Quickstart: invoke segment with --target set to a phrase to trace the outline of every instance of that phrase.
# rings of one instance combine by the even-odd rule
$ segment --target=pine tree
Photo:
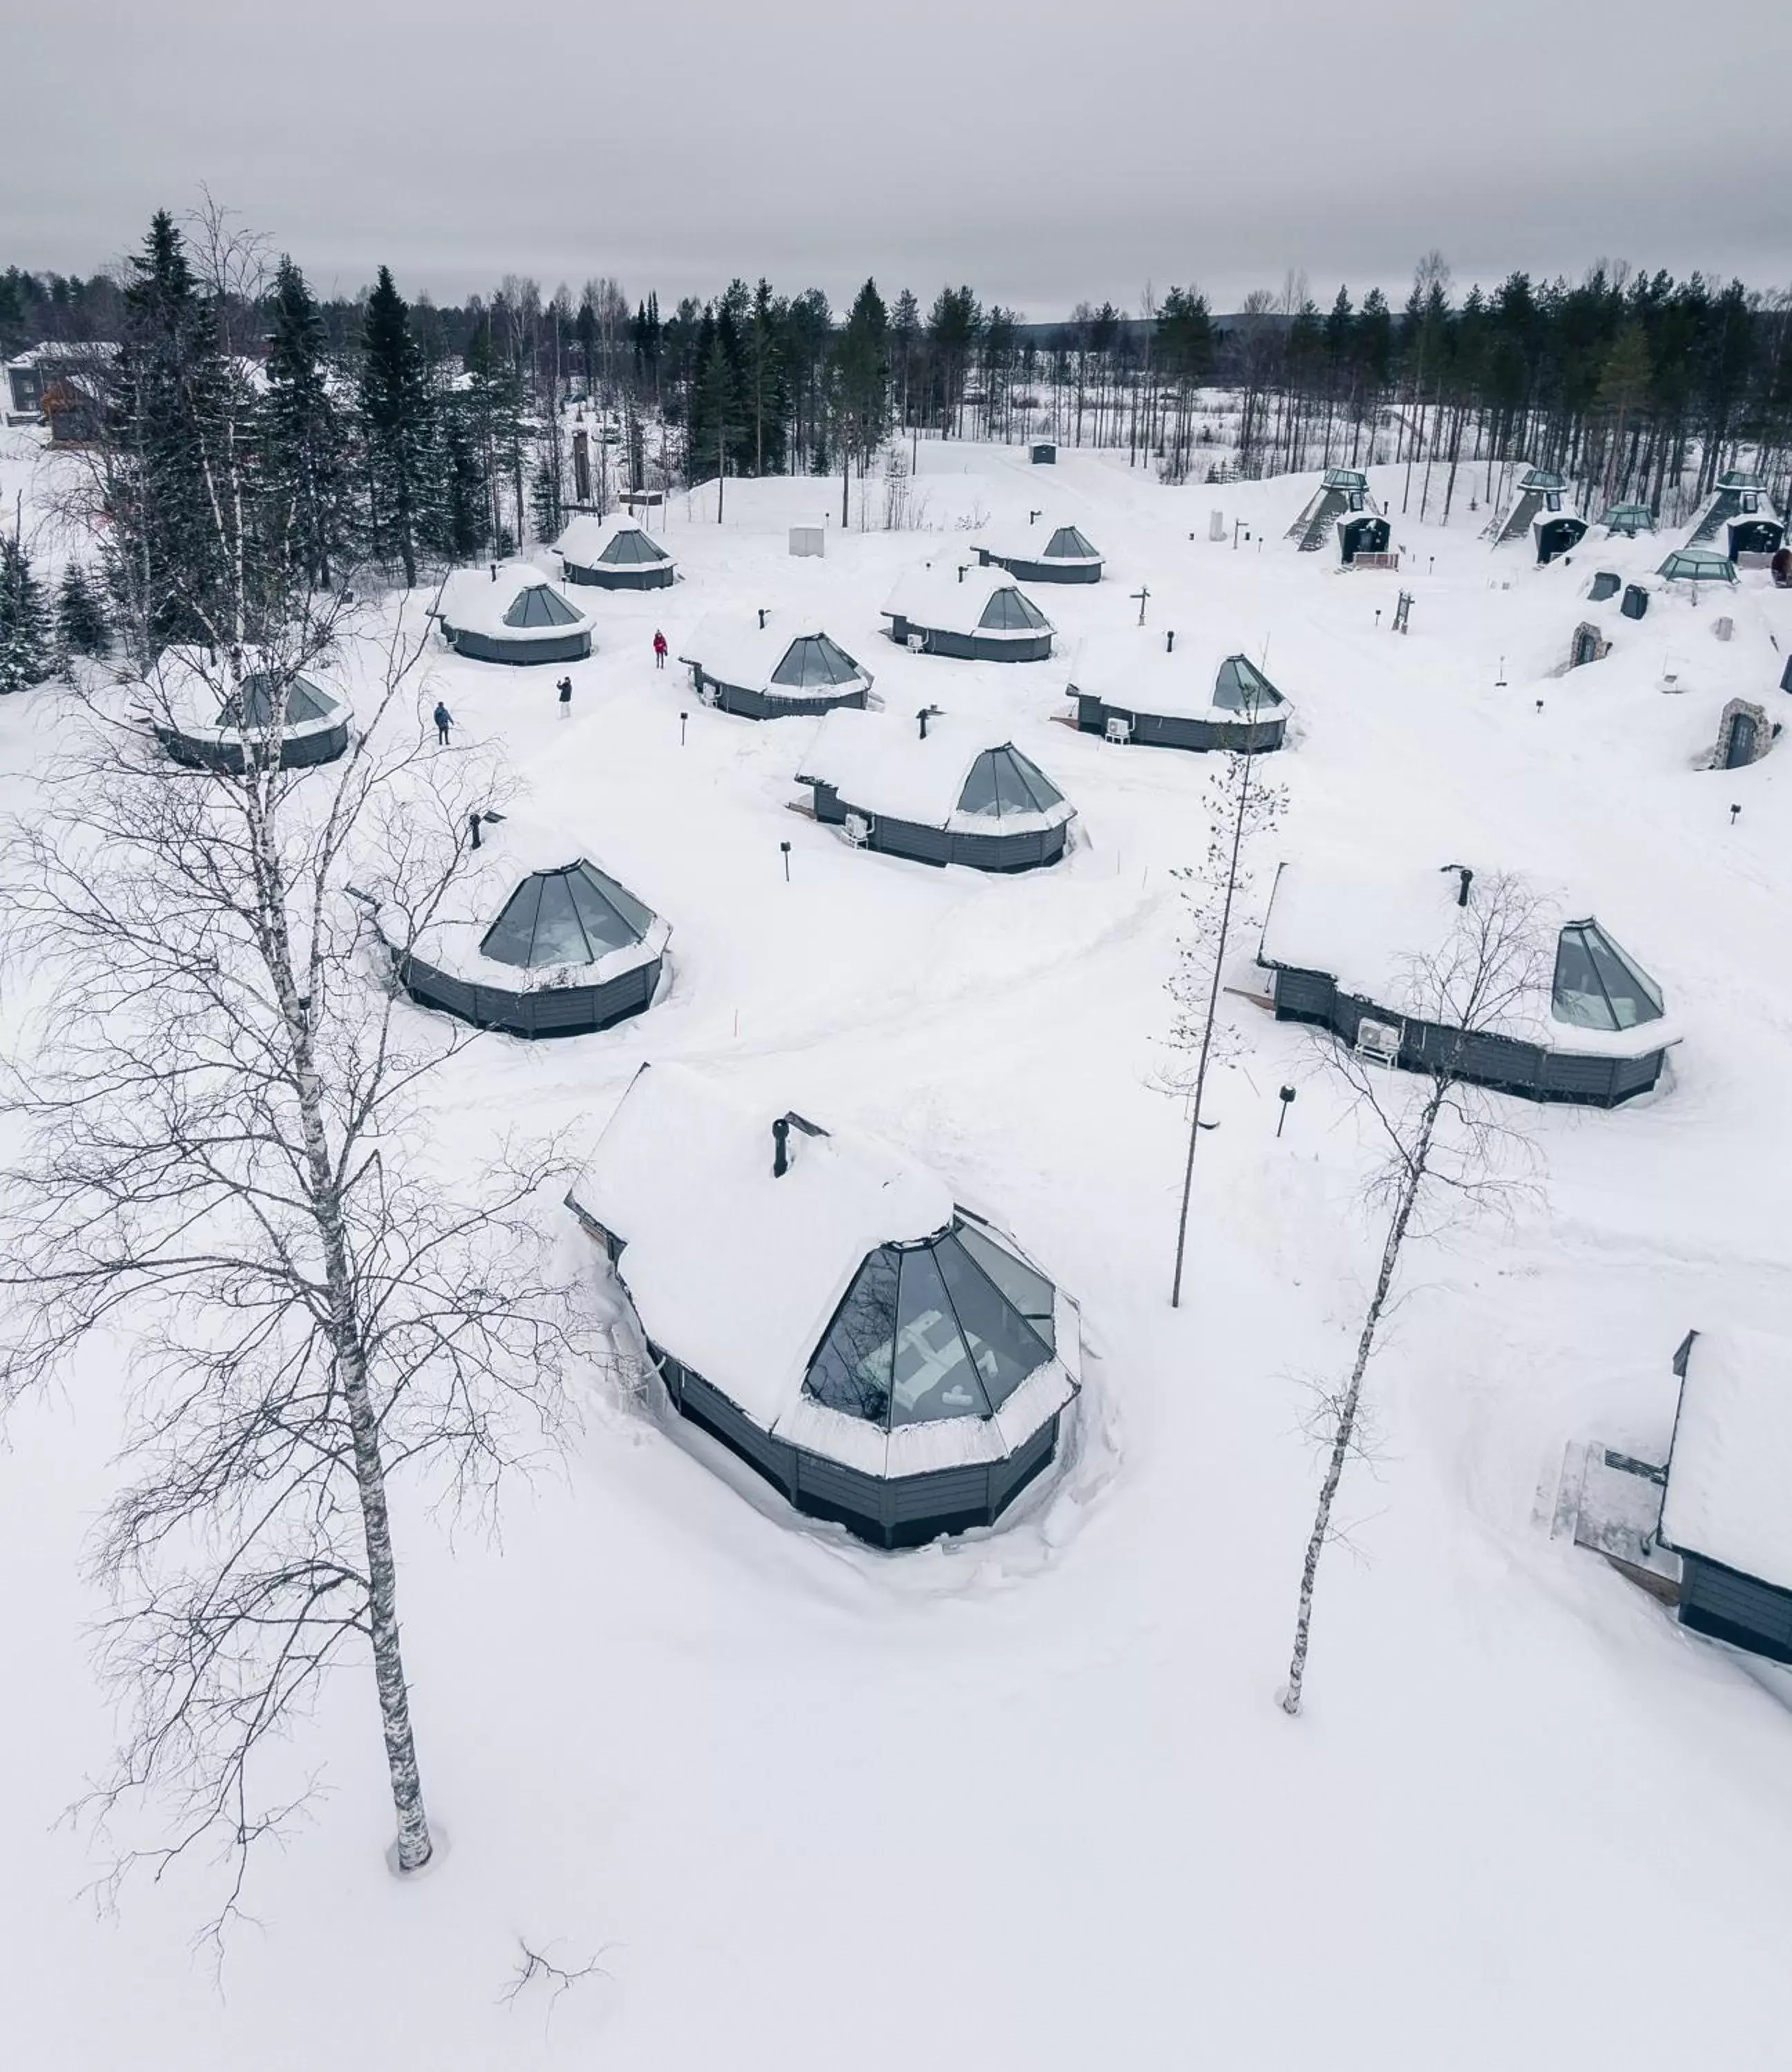
[[[56,611],[57,637],[64,655],[103,658],[110,646],[111,632],[101,598],[89,580],[80,562],[71,561],[65,569],[58,594]]]
[[[0,694],[10,693],[41,683],[51,673],[53,661],[49,615],[42,590],[33,573],[31,556],[19,536],[0,537]]]
[[[290,532],[311,582],[327,589],[348,557],[351,518],[345,458],[347,428],[329,389],[323,360],[323,327],[320,313],[299,268],[283,254],[276,271],[266,371],[268,383],[263,433],[265,477],[272,520],[280,532]]]
[[[701,435],[705,450],[701,456],[694,449],[690,467],[694,479],[699,461],[712,461],[716,469],[718,494],[717,517],[719,524],[723,516],[723,487],[729,449],[741,426],[736,405],[735,378],[719,331],[713,327],[693,404],[694,436]]]
[[[862,473],[866,459],[882,441],[888,426],[889,366],[888,314],[873,279],[867,279],[855,298],[836,347],[834,372],[836,415],[842,480],[842,526],[850,522],[850,484],[853,459],[859,457]]]
[[[359,393],[365,430],[368,497],[374,553],[388,557],[395,554],[403,566],[407,588],[417,585],[417,527],[427,500],[426,472],[431,402],[422,356],[412,331],[407,306],[396,289],[389,268],[382,265],[367,305],[363,336],[364,355]]]
[[[216,329],[171,216],[163,210],[154,216],[142,250],[129,261],[120,353],[104,384],[101,439],[107,458],[104,507],[108,528],[108,574],[144,664],[171,641],[208,639],[214,630],[212,604],[228,575],[218,564],[219,541],[211,516],[207,443],[227,417],[229,375],[218,347]]]

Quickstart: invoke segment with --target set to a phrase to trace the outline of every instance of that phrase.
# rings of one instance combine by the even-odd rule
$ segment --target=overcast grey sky
[[[1512,269],[1577,274],[1597,257],[1741,276],[1763,288],[1792,282],[1785,175],[1792,89],[1792,10],[1766,0],[1696,9],[1674,0],[1254,0],[1217,8],[1176,0],[912,0],[875,10],[845,0],[629,0],[524,10],[455,0],[7,0],[0,10],[0,263],[89,273],[136,243],[154,207],[191,208],[203,185],[297,257],[320,292],[353,291],[386,261],[406,291],[455,298],[513,270],[554,285],[613,273],[631,296],[711,293],[736,273],[845,299],[868,272],[886,292],[961,282],[1037,319],[1059,317],[1081,298],[1136,308],[1143,284],[1198,283],[1217,307],[1304,268],[1316,299],[1376,282],[1403,293],[1419,252],[1440,246],[1460,286]]]

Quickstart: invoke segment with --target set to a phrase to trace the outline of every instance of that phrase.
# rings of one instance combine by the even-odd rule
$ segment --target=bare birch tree
[[[478,754],[424,749],[420,636],[397,621],[342,760],[309,771],[284,768],[294,690],[303,672],[345,659],[344,603],[311,587],[305,559],[257,508],[245,445],[203,420],[211,536],[193,567],[171,572],[212,640],[163,653],[135,691],[89,689],[64,720],[69,738],[5,840],[8,965],[35,1009],[0,1083],[22,1148],[4,1188],[0,1406],[55,1375],[79,1383],[111,1353],[126,1365],[126,1479],[98,1525],[93,1567],[115,1598],[100,1651],[127,1718],[115,1771],[87,1803],[102,1821],[143,1793],[169,1800],[172,1821],[152,1847],[122,1849],[113,1877],[215,1844],[231,1869],[216,1931],[236,1914],[250,1850],[299,1803],[272,1750],[341,1659],[372,1667],[402,1871],[421,1868],[433,1851],[401,1644],[393,1478],[411,1478],[428,1500],[480,1505],[554,1433],[579,1329],[569,1294],[550,1271],[540,1213],[559,1166],[551,1148],[494,1145],[475,1186],[428,1154],[427,1083],[473,1032],[410,1009],[393,974],[463,866],[471,812],[492,804],[498,775]],[[162,749],[211,725],[210,767],[180,767]]]
[[[1259,726],[1275,709],[1263,678],[1247,664],[1241,674],[1245,747],[1226,755],[1208,784],[1211,827],[1207,856],[1201,865],[1180,871],[1185,924],[1168,989],[1176,1008],[1168,1041],[1176,1051],[1194,1060],[1193,1071],[1170,1075],[1170,1089],[1188,1101],[1188,1126],[1172,1277],[1172,1306],[1180,1306],[1194,1169],[1210,1069],[1231,1054],[1232,1043],[1217,1015],[1226,958],[1240,928],[1249,924],[1253,877],[1249,855],[1259,837],[1274,828],[1286,802],[1285,788],[1263,783],[1256,743]]]
[[[1346,1462],[1359,1449],[1365,1381],[1394,1299],[1405,1248],[1413,1236],[1435,1235],[1448,1223],[1505,1209],[1535,1181],[1535,1152],[1529,1135],[1504,1103],[1468,1075],[1489,1040],[1547,1007],[1551,970],[1539,900],[1521,880],[1500,874],[1474,878],[1448,942],[1436,955],[1414,960],[1408,975],[1409,1018],[1427,1024],[1424,1071],[1413,1075],[1390,1071],[1337,1047],[1331,1054],[1382,1152],[1366,1192],[1386,1216],[1380,1255],[1347,1379],[1323,1400],[1319,1427],[1326,1464],[1304,1559],[1288,1679],[1279,1702],[1290,1716],[1298,1713],[1302,1700],[1320,1557],[1333,1534],[1333,1511]]]

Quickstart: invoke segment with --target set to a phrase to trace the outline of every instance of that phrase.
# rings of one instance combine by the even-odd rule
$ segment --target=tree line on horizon
[[[1440,468],[1445,518],[1459,495],[1492,500],[1496,465],[1514,458],[1560,469],[1586,500],[1633,499],[1675,519],[1744,456],[1779,485],[1792,444],[1792,296],[1600,265],[1576,285],[1514,273],[1495,290],[1456,294],[1440,257],[1427,255],[1400,309],[1376,289],[1320,309],[1296,278],[1219,319],[1195,286],[1143,295],[1138,313],[1080,304],[1065,324],[1040,327],[964,286],[942,287],[929,306],[905,288],[888,302],[868,279],[842,314],[816,288],[790,296],[738,278],[709,301],[629,300],[611,278],[550,294],[518,276],[456,306],[404,298],[389,267],[360,298],[319,301],[287,254],[245,282],[209,280],[172,216],[158,212],[141,247],[113,277],[0,273],[0,349],[87,337],[118,347],[102,381],[106,587],[125,625],[151,645],[171,609],[155,602],[157,561],[182,558],[154,532],[194,523],[193,411],[229,393],[257,450],[257,480],[318,575],[373,564],[414,585],[422,571],[556,537],[573,505],[612,504],[622,491],[796,471],[840,477],[842,506],[894,438],[1039,438],[1118,450],[1170,482],[1403,461],[1425,511]],[[206,381],[175,379],[198,355],[212,363]],[[587,430],[579,475],[567,447],[576,423]]]

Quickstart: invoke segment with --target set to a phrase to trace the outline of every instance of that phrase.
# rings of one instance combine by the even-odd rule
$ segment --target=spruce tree
[[[42,590],[33,573],[31,557],[20,537],[0,536],[0,695],[27,689],[48,678],[54,665],[49,614]]]
[[[409,309],[396,288],[389,268],[382,265],[365,309],[360,394],[365,434],[367,487],[373,552],[384,558],[397,557],[403,567],[407,588],[417,585],[417,524],[427,500],[425,470],[431,403],[422,357],[410,326]]]
[[[154,216],[142,250],[129,261],[120,352],[105,380],[101,438],[108,460],[104,514],[108,522],[108,576],[145,663],[169,642],[208,639],[212,631],[211,608],[224,577],[208,483],[208,445],[225,417],[228,376],[212,320],[171,216],[163,210]]]
[[[64,656],[103,657],[109,648],[111,633],[102,601],[79,561],[71,561],[65,569],[58,593],[56,613],[57,639]]]
[[[282,255],[276,270],[266,368],[267,387],[263,438],[265,480],[276,533],[290,536],[311,582],[328,589],[348,557],[351,517],[346,464],[347,427],[330,392],[323,360],[323,320],[300,269],[289,256]]]

